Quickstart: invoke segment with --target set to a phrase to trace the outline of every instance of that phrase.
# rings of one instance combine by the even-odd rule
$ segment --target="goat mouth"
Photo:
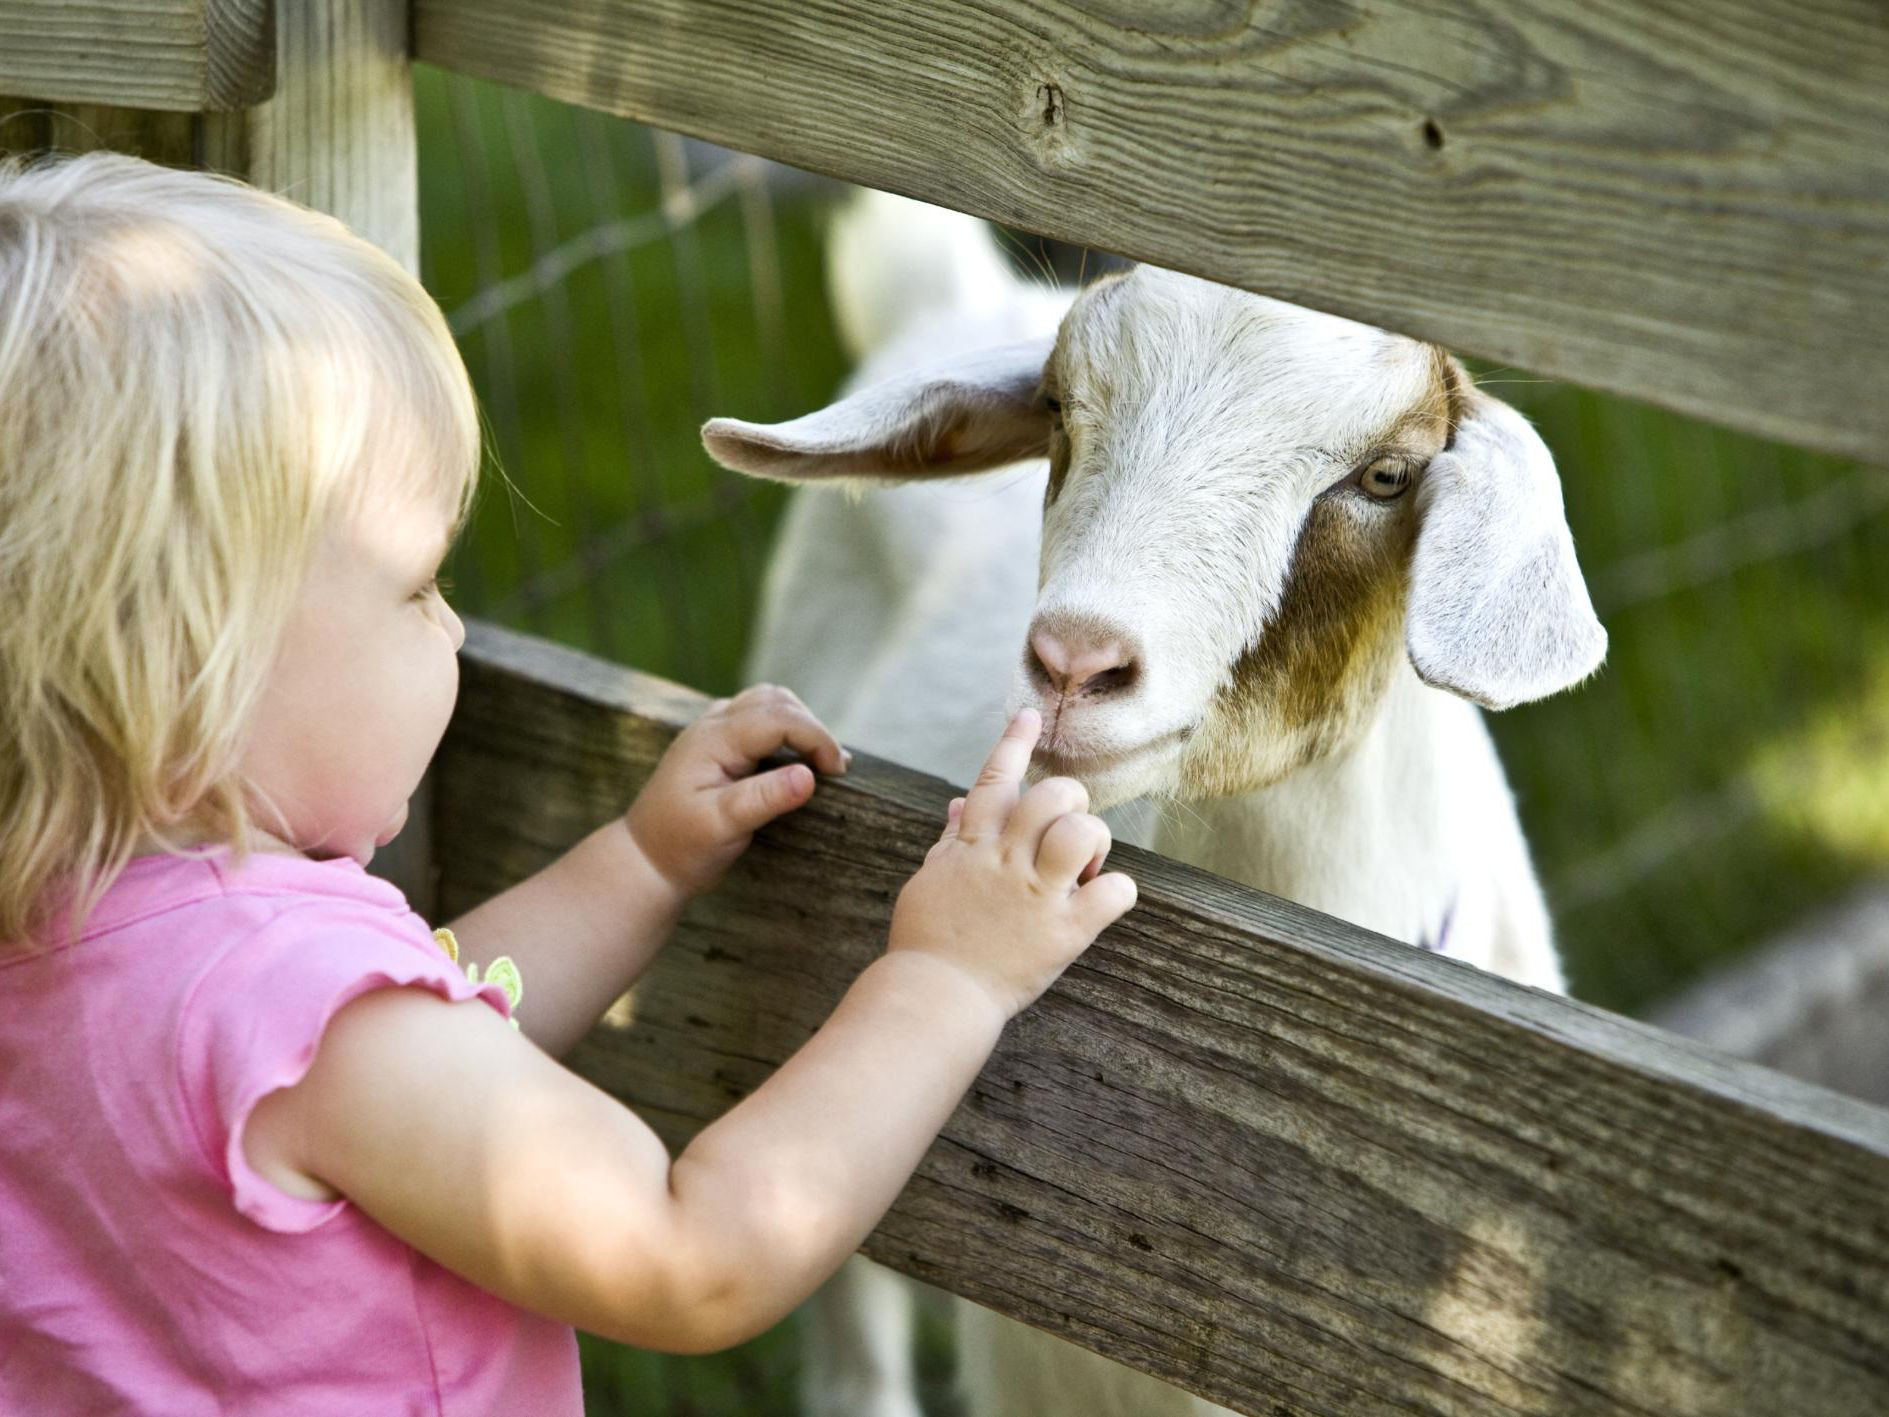
[[[1039,746],[1033,757],[1032,766],[1037,776],[1067,776],[1086,781],[1106,777],[1132,764],[1142,764],[1179,748],[1189,734],[1188,729],[1178,729],[1128,748],[1114,751],[1089,753],[1071,753]]]

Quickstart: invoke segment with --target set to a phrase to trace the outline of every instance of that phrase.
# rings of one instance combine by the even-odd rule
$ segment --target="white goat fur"
[[[1227,707],[1233,668],[1280,614],[1309,507],[1435,378],[1437,351],[1398,336],[1148,267],[1079,294],[1014,278],[981,222],[875,193],[841,212],[828,243],[841,331],[864,358],[849,390],[888,390],[770,429],[716,419],[708,445],[728,464],[772,476],[869,475],[872,452],[912,441],[913,407],[951,404],[952,391],[913,390],[912,370],[932,367],[982,386],[978,351],[1009,347],[993,366],[1040,367],[1052,339],[1067,428],[1066,479],[1045,519],[1046,458],[1033,455],[972,479],[917,481],[893,490],[803,490],[793,498],[768,575],[749,677],[791,684],[846,742],[964,784],[972,778],[1011,707],[1041,701],[1052,723],[1059,705],[1027,663],[1026,636],[1046,617],[1101,614],[1132,637],[1144,661],[1133,692],[1082,709],[1045,735],[1048,766],[1081,775],[1123,838],[1409,942],[1445,941],[1445,954],[1543,988],[1562,987],[1544,906],[1501,768],[1476,707],[1436,683],[1499,706],[1565,686],[1592,670],[1605,648],[1568,545],[1551,462],[1520,418],[1472,393],[1506,459],[1527,469],[1527,497],[1461,496],[1438,512],[1457,464],[1439,454],[1401,508],[1349,492],[1322,511],[1338,537],[1379,538],[1395,516],[1412,586],[1391,607],[1406,629],[1343,670],[1362,687],[1342,713],[1308,729],[1261,694]],[[959,1304],[959,1376],[974,1417],[1143,1417],[1222,1410],[1033,1330]],[[894,1282],[854,1260],[815,1304],[806,1389],[809,1410],[833,1417],[914,1417],[906,1304]],[[1564,549],[1478,576],[1466,589],[1470,562],[1531,538]],[[1541,644],[1536,668],[1510,672],[1514,633]],[[951,444],[980,418],[974,407],[944,440]]]

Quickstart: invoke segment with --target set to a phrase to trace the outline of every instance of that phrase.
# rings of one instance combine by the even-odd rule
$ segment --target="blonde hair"
[[[481,440],[467,372],[437,306],[395,261],[330,218],[229,179],[101,153],[0,163],[0,860],[0,943],[33,942],[63,916],[73,938],[145,836],[182,853],[187,835],[229,845],[240,863],[251,825],[238,763],[264,684],[315,547],[336,514],[364,506],[370,493],[454,498],[462,524],[475,490]]]

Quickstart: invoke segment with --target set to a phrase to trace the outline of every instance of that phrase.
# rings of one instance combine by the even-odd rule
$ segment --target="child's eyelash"
[[[449,578],[442,576],[435,576],[426,585],[416,592],[413,598],[417,600],[424,599],[433,594],[437,593],[443,596],[452,589],[452,583]]]

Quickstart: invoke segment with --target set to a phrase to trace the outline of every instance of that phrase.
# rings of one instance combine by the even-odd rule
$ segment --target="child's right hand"
[[[1122,872],[1098,874],[1112,842],[1108,826],[1088,811],[1087,790],[1071,778],[1049,778],[1022,794],[1020,786],[1040,731],[1040,717],[1026,709],[1012,720],[967,796],[952,804],[944,834],[899,896],[892,923],[888,951],[917,950],[954,965],[984,987],[1008,1019],[1028,1005],[1106,928],[1135,905],[1136,883]]]

